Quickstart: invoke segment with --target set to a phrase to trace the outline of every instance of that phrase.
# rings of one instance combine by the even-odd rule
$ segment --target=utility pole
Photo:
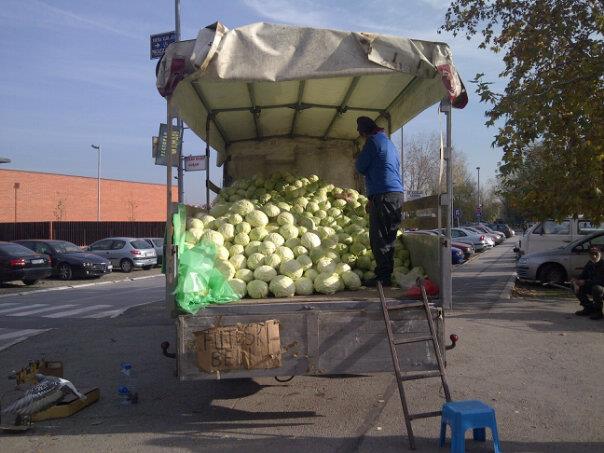
[[[13,188],[14,186],[14,222],[16,225],[17,221],[17,192],[20,187],[20,183],[19,182],[15,182]]]
[[[403,127],[400,128],[401,136],[401,140],[400,159],[400,163],[401,179],[403,184],[403,188],[405,191],[404,170],[404,132]],[[403,192],[403,201],[405,198],[405,192]]]
[[[90,145],[93,149],[97,150],[97,222],[100,222],[100,177],[101,155],[101,146],[99,145]]]
[[[478,223],[480,223],[481,219],[481,209],[480,188],[480,167],[476,167],[477,171],[477,215]]]
[[[179,203],[184,203],[184,174],[183,167],[182,146],[181,146],[178,153],[178,199]],[[175,28],[176,42],[179,42],[181,39],[180,20],[180,0],[175,0]],[[177,115],[177,126],[179,131],[183,131],[183,135],[182,140],[184,143],[184,133],[182,120]]]

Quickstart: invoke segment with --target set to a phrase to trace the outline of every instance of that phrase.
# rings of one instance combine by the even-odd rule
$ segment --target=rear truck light
[[[139,250],[133,249],[135,250],[131,250],[130,253],[134,256],[139,256],[143,253]]]
[[[23,267],[27,264],[26,263],[25,259],[21,258],[19,259],[13,259],[9,261],[9,265],[12,267]]]

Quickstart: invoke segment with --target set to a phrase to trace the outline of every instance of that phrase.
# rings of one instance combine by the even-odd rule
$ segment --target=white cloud
[[[39,0],[31,0],[27,2],[10,2],[4,5],[0,11],[0,19],[9,21],[13,24],[20,23],[26,27],[36,27],[54,30],[68,28],[95,30],[136,40],[146,40],[146,34],[140,22],[124,22],[107,17],[84,15],[65,9],[59,8]]]

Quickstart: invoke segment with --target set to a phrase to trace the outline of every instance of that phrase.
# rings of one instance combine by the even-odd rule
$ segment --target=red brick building
[[[15,170],[0,169],[0,222],[19,222],[50,221],[97,221],[97,178]],[[166,192],[165,185],[108,179],[101,179],[100,188],[101,199],[100,208],[100,221],[166,221]],[[177,188],[173,187],[173,199],[177,200]]]

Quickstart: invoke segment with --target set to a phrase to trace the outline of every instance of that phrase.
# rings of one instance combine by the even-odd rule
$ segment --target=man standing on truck
[[[371,248],[376,261],[375,277],[365,282],[366,286],[376,286],[379,280],[383,286],[390,286],[393,269],[394,249],[397,232],[402,220],[403,194],[403,187],[398,150],[382,129],[369,117],[362,116],[357,118],[357,131],[366,141],[361,153],[357,156],[355,166],[357,171],[365,177],[366,192],[368,199],[367,210],[370,217],[370,224],[369,231]]]
[[[579,316],[590,316],[590,319],[603,319],[604,268],[604,262],[601,251],[596,245],[589,248],[589,260],[584,267],[578,279],[573,279],[572,281],[575,293],[583,309],[574,313]],[[589,294],[593,299],[593,303],[588,299]]]

